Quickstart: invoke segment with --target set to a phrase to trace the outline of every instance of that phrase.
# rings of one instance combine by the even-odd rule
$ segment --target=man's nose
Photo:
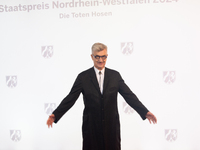
[[[103,58],[101,56],[99,59],[100,62],[103,62]]]

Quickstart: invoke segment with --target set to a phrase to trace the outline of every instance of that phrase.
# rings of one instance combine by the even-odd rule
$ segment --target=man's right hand
[[[54,114],[51,114],[48,119],[47,121],[48,129],[51,125],[52,128],[52,125],[55,120],[55,118]]]

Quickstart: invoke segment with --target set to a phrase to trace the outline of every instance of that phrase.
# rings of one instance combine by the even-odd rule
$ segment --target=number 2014
[[[178,2],[178,0],[154,0],[153,3],[163,3],[174,2],[172,1]]]

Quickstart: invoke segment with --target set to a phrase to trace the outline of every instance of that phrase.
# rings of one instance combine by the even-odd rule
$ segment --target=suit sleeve
[[[119,75],[119,92],[123,97],[128,104],[135,110],[136,110],[139,115],[140,115],[143,120],[147,119],[146,118],[147,111],[148,112],[150,111],[141,103],[137,97],[130,89],[125,83],[120,74]]]
[[[80,74],[79,74],[75,81],[69,94],[63,99],[59,105],[53,112],[53,113],[55,116],[55,121],[53,122],[57,123],[62,116],[72,107],[78,98],[80,94],[82,91],[82,86]]]

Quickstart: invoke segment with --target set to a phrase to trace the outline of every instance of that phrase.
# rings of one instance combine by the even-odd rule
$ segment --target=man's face
[[[94,63],[94,65],[97,69],[102,70],[105,66],[108,54],[107,55],[107,51],[105,48],[104,50],[97,52],[99,51],[94,51],[91,55],[91,57]],[[100,56],[100,58],[97,57]],[[101,57],[104,56],[106,57]]]

